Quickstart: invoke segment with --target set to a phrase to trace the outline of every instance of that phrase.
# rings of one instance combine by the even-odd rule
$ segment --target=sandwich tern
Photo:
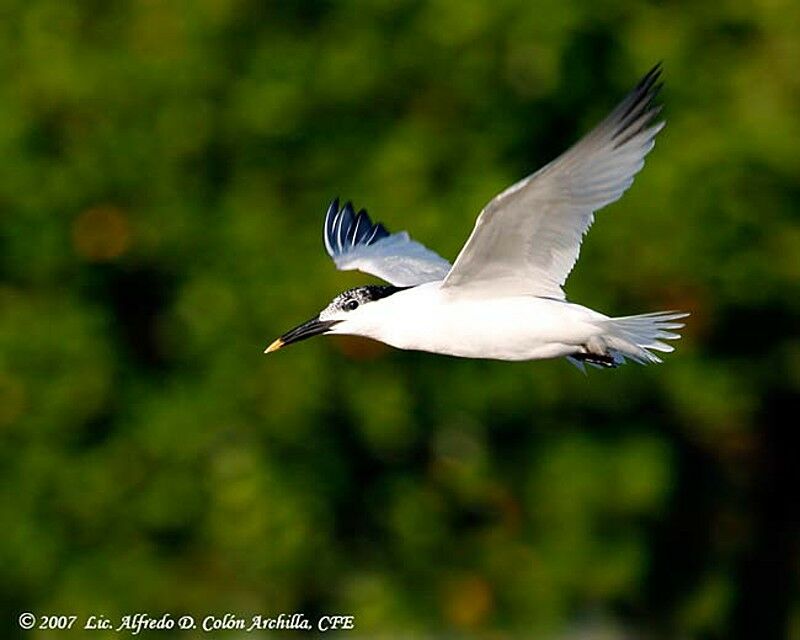
[[[561,156],[493,198],[480,213],[473,230],[453,265],[409,236],[407,232],[390,233],[380,222],[374,224],[364,209],[356,213],[350,202],[341,207],[336,199],[328,207],[323,234],[325,248],[339,270],[359,270],[385,280],[389,285],[366,285],[343,292],[315,317],[281,336],[266,349],[266,353],[319,334],[342,334],[369,337],[401,349],[426,351],[454,356],[518,361],[564,357],[577,366],[616,367],[627,359],[644,364],[662,361],[654,352],[671,352],[674,348],[663,341],[678,339],[685,312],[668,311],[613,318],[567,300],[562,288],[579,255],[582,238],[592,224],[594,212],[619,198],[632,183],[664,122],[655,120],[661,108],[653,103],[660,87],[660,64],[655,66],[600,124]]]

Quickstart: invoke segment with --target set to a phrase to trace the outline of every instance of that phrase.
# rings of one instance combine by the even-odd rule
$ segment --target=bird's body
[[[392,283],[388,286],[367,285],[341,293],[318,316],[282,336],[268,347],[267,352],[318,334],[343,334],[369,337],[398,348],[464,357],[519,361],[566,357],[574,364],[614,367],[629,359],[642,363],[661,361],[652,351],[668,352],[674,349],[663,340],[675,340],[685,313],[663,312],[613,318],[567,300],[562,287],[579,256],[581,241],[594,220],[594,212],[619,198],[632,183],[664,122],[654,122],[660,108],[651,104],[661,86],[656,83],[661,70],[657,65],[599,125],[565,153],[535,173],[506,189],[484,207],[470,236],[453,265],[411,238],[406,232],[390,234],[381,223],[373,224],[365,210],[356,213],[349,202],[341,210],[336,199],[328,208],[323,235],[325,247],[339,269],[359,269]]]
[[[417,350],[462,357],[507,360],[529,360],[550,358],[571,355],[603,331],[594,323],[607,317],[585,307],[563,301],[533,296],[502,296],[494,297],[460,296],[442,288],[440,280],[399,291],[365,306],[357,324],[348,329],[400,349]]]

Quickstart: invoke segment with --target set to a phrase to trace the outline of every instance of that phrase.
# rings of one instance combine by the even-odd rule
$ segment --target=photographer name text
[[[154,615],[141,612],[125,615],[116,620],[104,615],[89,615],[82,619],[75,615],[35,615],[26,611],[18,616],[19,627],[25,630],[65,630],[76,629],[122,633],[134,636],[146,631],[197,630],[204,632],[237,631],[246,633],[269,630],[273,631],[320,632],[351,630],[355,628],[354,615],[323,615],[313,621],[302,613],[267,615],[258,614],[245,616],[229,613],[199,616],[187,615],[176,616],[169,613]]]

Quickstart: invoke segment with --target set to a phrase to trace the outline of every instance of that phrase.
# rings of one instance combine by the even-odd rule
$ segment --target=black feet
[[[605,368],[615,368],[619,366],[619,364],[612,356],[586,353],[578,353],[571,356],[571,357],[578,361]]]

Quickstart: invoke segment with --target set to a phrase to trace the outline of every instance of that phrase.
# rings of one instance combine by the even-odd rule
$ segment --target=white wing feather
[[[597,127],[561,156],[532,175],[515,184],[494,198],[480,213],[473,231],[442,286],[464,288],[476,287],[506,294],[527,294],[564,299],[562,287],[579,256],[581,241],[593,221],[593,212],[620,198],[632,183],[635,175],[643,166],[645,156],[654,147],[654,137],[665,124],[652,122],[661,109],[651,104],[660,87],[656,83],[661,72],[658,64],[617,107]]]
[[[326,250],[339,270],[358,270],[378,277],[396,286],[413,286],[427,282],[442,280],[451,268],[450,263],[418,242],[412,240],[407,232],[389,233],[381,223],[373,224],[365,209],[356,214],[349,202],[339,210],[338,200],[334,200],[329,207],[326,217],[323,236]]]

